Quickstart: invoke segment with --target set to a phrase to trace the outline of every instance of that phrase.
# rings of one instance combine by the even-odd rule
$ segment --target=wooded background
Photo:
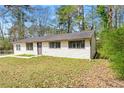
[[[107,31],[111,31],[111,29],[115,28],[115,29],[123,26],[124,20],[124,6],[119,6],[110,5],[102,6],[98,5],[96,6],[90,5],[92,6],[82,5],[76,5],[70,6],[72,5],[54,6],[41,6],[21,5],[15,5],[17,6],[9,5],[0,6],[0,49],[4,49],[2,48],[8,49],[12,48],[10,44],[10,42],[25,38],[36,37],[54,34],[70,33],[78,31],[91,30],[97,31],[96,32],[97,34],[105,29],[107,29]]]

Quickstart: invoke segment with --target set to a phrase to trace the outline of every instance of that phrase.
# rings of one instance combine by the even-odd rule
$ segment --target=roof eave
[[[65,41],[78,40],[87,39],[91,39],[91,37],[86,37],[88,38],[79,38],[75,39],[77,38],[73,39],[66,39],[56,40],[58,39],[54,40],[41,40],[29,41],[19,41],[13,42],[13,44],[18,43],[25,43],[38,42],[45,42],[58,41]]]

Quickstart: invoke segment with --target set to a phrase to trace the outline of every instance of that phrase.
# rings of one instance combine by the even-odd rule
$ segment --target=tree
[[[84,6],[82,4],[82,10],[81,8],[82,12],[82,16],[81,14],[82,18],[82,30],[85,30],[85,26],[84,15]]]
[[[21,6],[19,5],[11,6],[13,5],[5,5],[4,7],[8,10],[12,17],[13,18],[15,19],[13,27],[14,26],[16,26],[18,37],[16,38],[20,39],[25,38],[25,31],[24,30],[25,26],[25,22],[27,22],[28,18],[28,13],[30,9],[30,6],[26,5]],[[14,30],[13,32],[15,32]]]
[[[109,5],[108,8],[108,26],[109,30],[112,29],[112,18],[113,14],[112,16],[113,12],[112,9],[112,5]]]
[[[93,12],[91,12],[92,14],[91,19],[92,21],[91,30],[95,29],[94,28],[94,12],[93,14],[94,10],[94,6],[91,6],[91,10]]]
[[[117,28],[117,26],[118,22],[117,24],[118,18],[118,6],[113,6],[114,14],[114,28]]]
[[[98,17],[101,15],[98,16],[97,11],[97,7],[92,5],[93,6],[88,6],[84,9],[88,12],[85,13],[85,21],[87,28],[85,29],[92,30],[98,30],[98,27],[100,27],[100,24],[98,23],[102,20]],[[98,20],[100,19],[100,21]]]
[[[1,37],[4,41],[4,29],[6,22],[6,20],[5,15],[9,12],[3,8],[5,7],[0,7],[0,39]]]
[[[105,6],[101,5],[98,5],[97,8],[97,12],[101,19],[103,23],[104,28],[107,29],[108,29],[108,12],[106,10]]]
[[[62,26],[63,28],[61,29],[67,29],[67,33],[71,33],[72,31],[71,30],[71,26],[74,15],[74,14],[76,11],[76,7],[75,6],[71,6],[67,5],[69,6],[61,6],[58,10],[57,14],[58,16],[58,20],[60,25],[64,25]]]
[[[3,23],[1,21],[0,26],[0,32],[3,40],[4,40],[4,36],[3,27]]]
[[[79,24],[79,31],[81,31],[85,30],[85,26],[84,13],[84,6],[83,5],[79,5],[78,7],[77,5],[77,14],[75,14],[76,19],[78,24]]]

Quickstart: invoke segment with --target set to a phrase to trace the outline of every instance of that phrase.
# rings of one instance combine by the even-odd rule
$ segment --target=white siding
[[[26,43],[16,43],[19,44],[20,44],[21,48],[21,50],[16,50],[16,45],[15,43],[14,46],[14,54],[18,55],[19,54],[30,54],[37,55],[37,43],[33,43],[33,50],[26,50]]]
[[[85,48],[78,49],[74,49],[68,48],[68,41],[61,41],[61,48],[57,49],[49,48],[49,42],[42,42],[42,55],[46,55],[51,56],[60,57],[75,58],[86,59],[90,59],[90,55],[91,57],[90,52],[91,54],[90,48],[91,50],[90,45],[90,39],[85,39]],[[26,43],[16,43],[21,45],[21,50],[19,51],[16,50],[16,44],[14,44],[14,54],[17,54],[15,55],[20,54],[31,54],[35,55],[39,54],[37,52],[37,43],[33,43],[33,49],[32,51],[26,50]]]
[[[43,42],[42,45],[42,54],[45,55],[52,56],[63,57],[74,58],[89,59],[90,59],[90,40],[88,39],[86,40],[85,41],[85,48],[83,49],[84,48],[80,49],[72,49],[68,48],[68,41],[61,41],[61,48],[59,49],[55,49],[49,48],[49,42]]]

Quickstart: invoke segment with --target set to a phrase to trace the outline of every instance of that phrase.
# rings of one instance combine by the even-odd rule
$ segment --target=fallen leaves
[[[105,60],[92,60],[92,62],[88,61],[89,60],[73,59],[60,58],[52,57],[42,57],[44,56],[35,58],[28,59],[8,58],[1,58],[0,61],[0,87],[43,87],[62,87],[62,88],[66,87],[70,88],[70,87],[74,88],[85,87],[109,87],[124,87],[122,83],[124,82],[124,81],[120,81],[115,78],[114,75],[109,66],[109,62],[108,62]]]

